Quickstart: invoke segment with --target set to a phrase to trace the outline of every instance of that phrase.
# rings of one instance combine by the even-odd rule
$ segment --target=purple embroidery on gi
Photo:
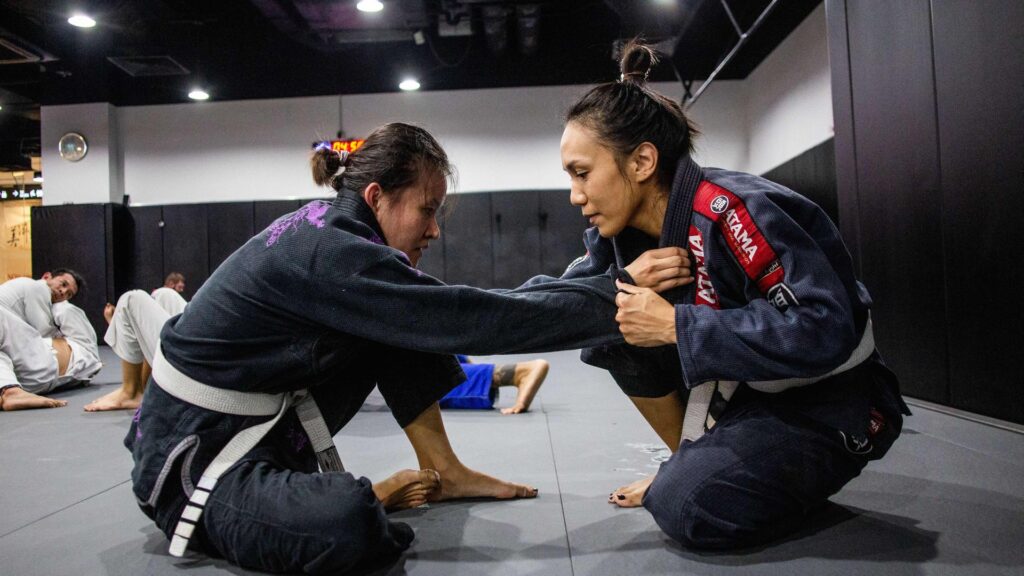
[[[295,452],[299,452],[309,443],[308,437],[304,431],[296,430],[293,423],[289,428],[286,434],[288,438],[291,442]]]
[[[136,440],[141,439],[142,435],[140,425],[139,425],[141,413],[141,407],[137,408],[133,415],[132,420],[136,427],[136,431],[135,436]]]
[[[290,229],[297,230],[300,224],[305,222],[318,228],[322,228],[326,225],[323,216],[327,212],[328,204],[321,201],[315,201],[304,206],[297,211],[286,218],[281,219],[271,225],[269,236],[266,242],[266,246],[269,247],[276,243],[285,232]]]

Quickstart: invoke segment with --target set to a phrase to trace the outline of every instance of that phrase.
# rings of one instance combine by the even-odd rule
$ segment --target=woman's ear
[[[637,182],[644,182],[655,175],[658,165],[659,157],[657,148],[650,142],[642,142],[633,152],[631,156],[634,166],[634,172]]]
[[[364,200],[367,204],[375,213],[379,210],[382,197],[383,197],[383,191],[380,185],[376,182],[371,182],[364,190],[362,194]]]

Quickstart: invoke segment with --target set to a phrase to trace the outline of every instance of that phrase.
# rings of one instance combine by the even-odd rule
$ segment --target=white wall
[[[757,174],[764,173],[832,137],[834,132],[831,92],[831,76],[828,56],[827,27],[823,2],[745,80],[748,95],[749,141],[750,154],[746,171]],[[703,103],[698,99],[697,108]]]
[[[112,132],[112,125],[116,126],[116,109],[105,102],[86,104],[59,106],[42,106],[41,113],[42,168],[44,167],[45,189],[44,204],[87,203],[99,203],[120,202],[120,182],[117,176],[110,175],[117,170],[120,156],[117,131]],[[67,132],[76,132],[84,136],[88,146],[86,156],[78,162],[71,162],[61,159],[58,152],[58,141]]]
[[[264,200],[291,197],[307,197],[322,194],[311,181],[308,159],[313,141],[334,137],[338,124],[338,97],[323,97],[249,101],[212,102],[121,108],[119,118],[124,154],[124,187],[133,204],[163,204],[245,200]],[[48,182],[45,197],[51,196]]]
[[[361,137],[382,123],[399,120],[423,125],[439,139],[459,172],[458,192],[528,189],[568,188],[568,179],[561,170],[558,149],[565,110],[590,86],[550,87],[336,96],[286,99],[195,103],[114,109],[106,104],[43,107],[43,169],[46,180],[44,203],[120,201],[122,188],[135,205],[302,198],[325,195],[311,181],[307,162],[311,142],[333,137],[340,127],[351,137]],[[761,174],[832,136],[831,96],[824,8],[819,6],[745,81],[715,81],[690,111],[703,133],[697,141],[697,161],[702,164]],[[90,154],[82,163],[68,164],[55,156],[58,136],[70,129],[80,129],[90,140]],[[652,87],[678,100],[683,89],[676,83],[657,83]]]

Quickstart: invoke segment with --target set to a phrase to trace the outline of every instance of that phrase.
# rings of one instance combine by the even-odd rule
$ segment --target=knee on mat
[[[714,490],[709,488],[708,482],[694,486],[678,485],[662,479],[660,472],[645,495],[643,503],[664,533],[685,547],[693,549],[726,549],[743,547],[749,543],[750,533],[742,528],[735,517],[740,511],[729,510],[729,502],[713,495]]]

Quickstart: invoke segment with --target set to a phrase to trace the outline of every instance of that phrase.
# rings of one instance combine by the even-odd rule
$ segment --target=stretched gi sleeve
[[[303,314],[342,332],[397,347],[428,352],[482,355],[572,349],[623,341],[614,317],[616,312],[614,281],[606,275],[568,281],[558,280],[506,290],[485,290],[467,286],[446,285],[410,266],[399,252],[388,249],[384,256],[362,270],[332,281],[333,289],[309,295],[302,307]]]
[[[763,381],[794,377],[814,377],[828,373],[847,360],[856,346],[859,338],[850,292],[835,267],[843,260],[834,255],[839,235],[818,208],[805,201],[803,207],[787,212],[776,202],[787,200],[763,194],[751,195],[744,201],[722,189],[717,190],[731,199],[729,207],[712,226],[708,239],[716,244],[714,253],[709,252],[712,282],[716,275],[713,267],[732,266],[739,270],[746,286],[739,287],[749,300],[743,307],[722,309],[704,305],[679,304],[675,308],[678,351],[687,387],[692,387],[709,380]],[[718,275],[737,277],[736,272]]]
[[[51,297],[51,292],[45,282],[40,280],[26,285],[23,300],[24,305],[25,321],[34,328],[44,337],[51,337],[55,335],[56,329],[53,317]]]

